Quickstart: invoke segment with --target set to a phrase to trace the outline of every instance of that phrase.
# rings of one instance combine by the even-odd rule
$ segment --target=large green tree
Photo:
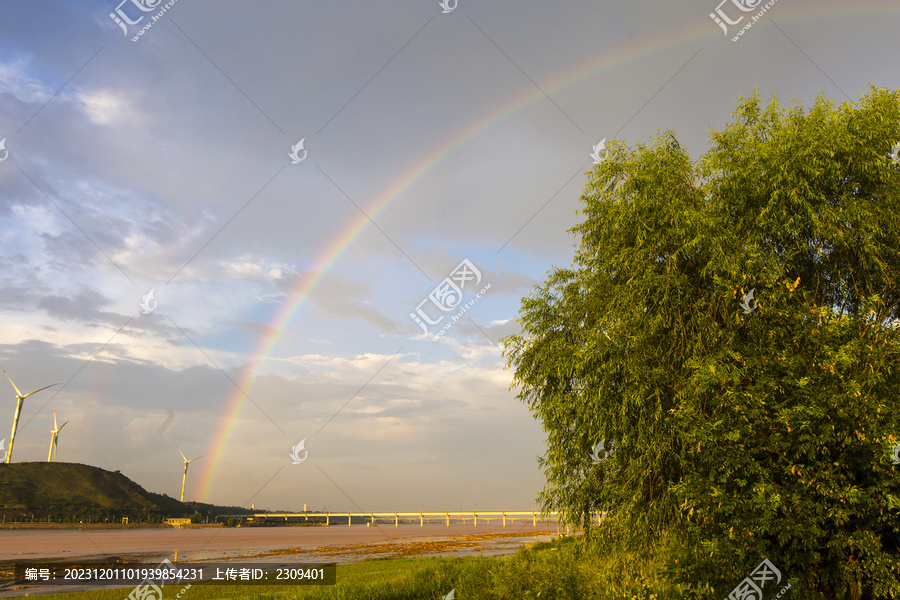
[[[756,93],[738,101],[733,123],[710,133],[710,152],[694,162],[670,131],[633,148],[614,141],[606,159],[590,171],[582,197],[584,221],[571,230],[581,239],[571,267],[551,270],[546,283],[521,302],[522,333],[503,340],[518,392],[548,433],[547,453],[539,459],[548,479],[540,499],[545,510],[560,510],[568,521],[589,526],[591,513],[607,511],[602,527],[627,536],[632,547],[652,548],[664,534],[678,537],[676,577],[709,583],[724,595],[766,557],[807,597],[900,598],[900,465],[892,465],[891,450],[900,440],[900,162],[890,154],[900,137],[900,92],[872,88],[856,102],[835,106],[821,95],[811,109],[781,107],[775,98],[765,107]],[[607,454],[590,454],[603,440]]]

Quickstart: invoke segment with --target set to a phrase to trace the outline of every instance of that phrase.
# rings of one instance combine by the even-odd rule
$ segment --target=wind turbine
[[[5,371],[5,369],[2,369],[8,380],[9,380],[16,392],[17,404],[16,410],[12,427],[8,452],[7,451],[6,463],[10,463],[11,461],[13,447],[19,418],[24,399],[40,391],[60,384],[52,384],[23,395]]]
[[[67,423],[66,421],[62,426],[58,426],[55,412],[55,408],[53,409],[54,423],[54,428],[51,432],[51,438],[50,447],[48,455],[48,462],[51,462],[51,455],[52,457],[52,461],[56,463],[56,453],[58,441],[58,435],[61,430]]]
[[[176,447],[182,456],[184,460],[184,468],[182,485],[181,492],[181,501],[183,502],[184,498],[184,494],[186,479],[186,475],[188,468],[188,464],[205,456],[205,454],[190,460],[186,459],[185,455],[180,451],[176,443]]]

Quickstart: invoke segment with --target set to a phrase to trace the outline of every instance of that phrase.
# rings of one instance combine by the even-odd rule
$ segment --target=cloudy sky
[[[61,384],[26,399],[13,454],[14,461],[46,460],[54,406],[62,423],[58,459],[120,470],[147,489],[178,497],[182,466],[175,443],[192,459],[186,499],[278,509],[393,510],[464,508],[529,510],[544,481],[535,459],[544,452],[544,433],[515,395],[500,338],[516,332],[519,303],[552,267],[570,265],[576,239],[570,234],[593,147],[603,138],[643,144],[659,131],[673,130],[695,158],[706,151],[708,131],[730,121],[735,100],[754,91],[809,106],[820,92],[836,102],[859,98],[869,85],[900,88],[900,8],[895,1],[778,0],[734,42],[732,38],[764,8],[759,0],[661,2],[503,1],[439,0],[362,2],[159,0],[8,0],[0,4],[0,225],[0,362],[24,393],[51,383]],[[11,386],[1,384],[0,439],[7,438],[16,403]]]

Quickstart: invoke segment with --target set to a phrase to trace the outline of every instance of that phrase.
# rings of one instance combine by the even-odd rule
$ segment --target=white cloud
[[[240,279],[247,279],[256,281],[275,282],[282,280],[286,277],[295,275],[296,271],[293,266],[282,263],[267,263],[263,261],[254,262],[247,259],[240,261],[223,261],[219,263],[225,276]]]
[[[27,62],[22,60],[0,63],[0,92],[9,94],[21,101],[30,104],[47,102],[53,95],[53,91],[39,81],[26,75]]]
[[[255,297],[258,301],[268,304],[281,304],[290,297],[286,294],[282,293],[273,293],[269,294],[259,295]]]
[[[129,103],[121,94],[107,90],[99,90],[91,92],[83,91],[75,93],[75,99],[82,104],[84,111],[94,124],[108,125],[120,121],[132,113]]]

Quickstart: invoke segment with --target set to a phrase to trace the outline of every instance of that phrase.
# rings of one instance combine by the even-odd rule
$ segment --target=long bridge
[[[326,526],[330,526],[330,520],[333,518],[342,520],[346,517],[348,526],[352,526],[354,517],[365,522],[367,526],[375,525],[377,519],[393,519],[395,527],[399,526],[400,520],[413,520],[418,519],[422,528],[426,521],[444,521],[449,528],[451,519],[457,520],[461,519],[464,524],[469,518],[477,528],[479,518],[488,523],[493,519],[501,519],[505,528],[508,521],[514,524],[516,520],[523,521],[532,520],[533,526],[539,521],[543,523],[555,522],[559,523],[559,513],[555,511],[548,513],[541,513],[537,511],[474,511],[463,511],[363,512],[303,512],[297,513],[277,512],[257,512],[240,515],[219,515],[220,518],[233,518],[241,521],[254,522],[262,520],[282,519],[286,521],[304,519],[308,522],[310,518],[317,520],[324,519]],[[592,522],[599,523],[602,519],[602,513],[595,513],[592,517]]]

